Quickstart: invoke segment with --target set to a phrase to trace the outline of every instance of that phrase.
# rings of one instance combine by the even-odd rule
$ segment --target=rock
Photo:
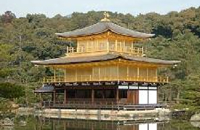
[[[26,124],[26,121],[21,120],[19,123],[20,126],[26,126],[27,122]]]
[[[10,104],[12,109],[16,109],[19,108],[19,105],[12,101],[9,101],[9,105]]]
[[[200,112],[199,114],[194,114],[192,117],[191,115],[190,121],[200,121]]]
[[[0,121],[0,125],[3,126],[13,126],[14,125],[13,120],[12,122],[9,118],[5,118],[5,119]]]
[[[195,120],[195,122],[193,121],[191,122],[190,122],[192,126],[200,128],[200,122],[196,122]]]
[[[169,109],[168,109],[159,108],[155,110],[158,112],[159,117],[165,116],[169,116],[171,112]]]

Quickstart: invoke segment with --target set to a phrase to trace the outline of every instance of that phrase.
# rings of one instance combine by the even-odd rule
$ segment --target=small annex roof
[[[131,61],[140,62],[151,63],[165,65],[173,65],[179,63],[180,63],[180,61],[172,60],[163,60],[151,58],[143,57],[138,57],[122,54],[114,54],[108,53],[108,54],[92,56],[78,57],[64,57],[52,59],[40,61],[31,61],[33,64],[38,65],[62,65],[66,64],[83,63],[95,62],[104,61],[113,60],[119,58],[120,58]]]
[[[51,85],[43,84],[43,86],[41,88],[34,90],[34,93],[52,93],[54,91],[54,87]]]
[[[136,31],[125,28],[115,24],[109,21],[101,21],[93,25],[80,29],[79,29],[72,31],[61,33],[56,33],[57,36],[62,37],[69,38],[73,38],[77,37],[93,35],[98,34],[105,33],[103,32],[109,31],[114,32],[114,33],[126,36],[137,38],[149,38],[154,36],[154,34],[149,34]]]

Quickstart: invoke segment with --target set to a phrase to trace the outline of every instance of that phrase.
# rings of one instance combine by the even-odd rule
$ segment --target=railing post
[[[67,45],[66,53],[68,54],[69,49]]]
[[[54,67],[54,82],[56,82],[56,73],[55,75],[56,72]]]

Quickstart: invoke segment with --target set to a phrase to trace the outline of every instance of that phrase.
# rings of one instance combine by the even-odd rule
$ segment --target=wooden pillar
[[[139,90],[136,90],[136,104],[139,104]]]
[[[57,103],[56,102],[56,91],[54,91],[53,94],[53,104]]]
[[[66,77],[67,73],[66,75],[66,69],[64,69],[64,80],[66,83]]]
[[[117,41],[118,42],[116,38],[115,43],[115,51],[118,51],[117,43],[118,45]]]
[[[42,93],[39,94],[40,98],[41,106],[43,106],[43,102]]]
[[[78,79],[77,69],[76,67],[75,74],[75,80],[77,83]],[[71,79],[71,78],[70,77],[70,79]]]
[[[105,89],[102,89],[103,101],[105,97]]]
[[[56,127],[55,122],[56,121],[52,120],[52,130],[56,130]]]
[[[126,45],[126,43],[124,39],[123,44],[122,51],[125,52],[127,52]]]
[[[56,72],[55,68],[53,68],[54,70],[54,82],[56,82]]]
[[[138,81],[140,77],[140,73],[139,70],[140,70],[138,66],[137,68],[137,79]]]
[[[118,105],[119,99],[119,89],[117,87],[116,92],[116,101]]]
[[[120,48],[119,46],[119,51],[122,52],[122,41],[120,41],[119,44]]]
[[[159,104],[159,88],[160,87],[156,86],[157,87],[156,92],[157,90],[157,104]]]
[[[158,81],[158,72],[157,67],[155,72],[156,82]]]
[[[107,52],[109,52],[109,41],[107,37]]]
[[[102,79],[101,74],[101,70],[99,66],[98,68],[99,72],[98,70],[99,75],[98,73],[99,77],[98,75],[98,81],[100,81]]]
[[[127,64],[127,73],[126,78],[128,81],[129,78],[129,74],[130,76],[129,71],[129,66]]]
[[[118,83],[120,79],[118,78],[120,78],[119,73],[119,63],[117,66],[117,75]]]
[[[149,81],[149,69],[147,67],[147,81]]]
[[[93,105],[94,102],[94,89],[92,89],[91,94],[91,99]]]
[[[64,120],[63,122],[63,126],[64,130],[66,130],[67,126],[66,128],[66,124]]]
[[[54,98],[54,93],[55,92],[51,93],[51,102],[53,102]]]
[[[67,100],[66,95],[67,97],[67,91],[65,87],[64,92],[64,104],[66,104]]]

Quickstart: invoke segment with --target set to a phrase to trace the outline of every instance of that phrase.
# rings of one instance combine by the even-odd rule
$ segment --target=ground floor
[[[156,107],[160,106],[158,103],[158,93],[157,95],[158,90],[158,86],[154,85],[110,85],[104,86],[106,85],[96,86],[86,86],[82,85],[74,86],[65,86],[47,85],[48,84],[44,85],[42,89],[36,90],[37,93],[40,93],[42,105],[46,107],[63,108],[100,108],[117,109],[126,107],[126,109],[137,108],[141,108]]]

